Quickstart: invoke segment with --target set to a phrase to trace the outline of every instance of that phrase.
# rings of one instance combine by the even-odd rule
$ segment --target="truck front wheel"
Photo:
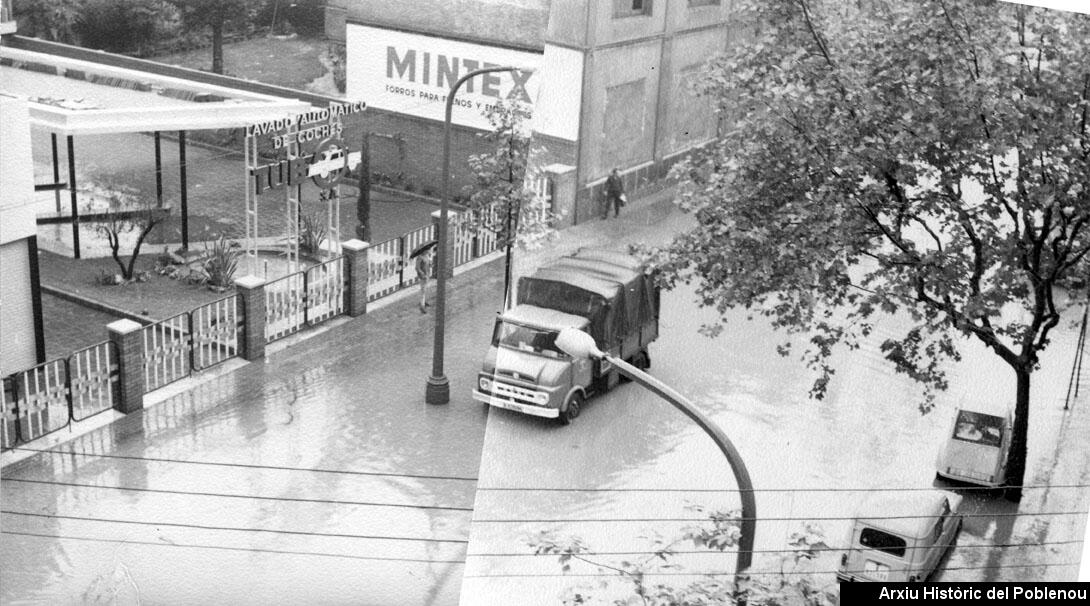
[[[566,425],[571,424],[572,420],[579,416],[584,400],[583,393],[576,391],[569,396],[565,409],[560,412],[558,419],[562,425]]]

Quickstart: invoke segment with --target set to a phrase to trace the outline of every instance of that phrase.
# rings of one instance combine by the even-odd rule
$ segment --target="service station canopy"
[[[313,110],[307,102],[196,82],[54,55],[0,46],[0,91],[27,100],[31,122],[58,134],[70,135],[235,128],[296,115]]]

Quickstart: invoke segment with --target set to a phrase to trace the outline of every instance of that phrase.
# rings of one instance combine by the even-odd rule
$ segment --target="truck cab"
[[[497,318],[490,347],[486,355],[473,397],[483,403],[539,417],[554,418],[567,425],[578,416],[587,398],[613,387],[619,380],[619,375],[608,362],[571,358],[556,348],[555,341],[561,329],[569,327],[588,332],[600,348],[641,368],[650,367],[649,345],[658,335],[658,291],[651,277],[645,275],[639,262],[623,252],[594,249],[580,249],[545,266],[518,281],[517,305]]]

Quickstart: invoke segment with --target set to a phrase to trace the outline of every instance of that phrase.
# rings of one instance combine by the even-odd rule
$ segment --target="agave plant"
[[[237,268],[239,260],[243,253],[237,242],[227,240],[225,236],[220,236],[210,249],[206,247],[208,257],[204,262],[202,267],[210,285],[223,288],[230,286]]]
[[[302,251],[310,255],[316,255],[320,254],[322,241],[327,237],[327,230],[321,216],[317,213],[312,213],[301,216],[299,242],[299,246]]]

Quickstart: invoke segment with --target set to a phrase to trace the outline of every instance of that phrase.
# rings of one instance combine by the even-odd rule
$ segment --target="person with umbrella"
[[[433,262],[434,252],[438,242],[433,240],[418,247],[411,253],[410,258],[415,260],[415,269],[420,285],[421,294],[420,309],[421,313],[427,313],[426,309],[429,305],[427,301],[427,287],[428,281],[433,272]]]

